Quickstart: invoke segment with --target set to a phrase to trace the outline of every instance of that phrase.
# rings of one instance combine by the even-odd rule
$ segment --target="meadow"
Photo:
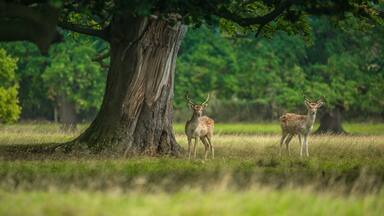
[[[73,133],[63,133],[58,124],[40,124],[29,123],[3,126],[0,129],[0,215],[298,215],[382,215],[384,211],[384,124],[349,123],[344,125],[349,134],[340,136],[332,135],[311,136],[309,140],[310,158],[300,158],[298,154],[299,148],[297,137],[291,142],[292,156],[280,155],[278,146],[280,129],[276,123],[255,124],[218,124],[213,142],[216,150],[216,159],[202,161],[203,148],[200,143],[198,159],[189,161],[182,157],[142,157],[126,158],[96,155],[52,153],[30,151],[30,146],[43,145],[68,141],[80,133],[87,125],[81,125],[78,131]],[[186,143],[182,124],[175,124],[176,139],[185,149]]]

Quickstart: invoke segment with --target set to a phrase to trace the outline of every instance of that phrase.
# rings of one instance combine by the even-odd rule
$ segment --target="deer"
[[[300,146],[300,157],[304,156],[303,155],[303,149],[305,149],[306,155],[309,158],[308,141],[308,137],[313,127],[316,117],[317,110],[324,104],[324,99],[322,96],[320,99],[314,102],[306,98],[304,99],[304,103],[307,109],[307,115],[300,115],[293,113],[287,113],[281,116],[280,120],[282,132],[282,136],[280,142],[280,156],[282,152],[283,145],[285,142],[287,154],[290,155],[289,143],[294,135],[298,135]]]
[[[206,99],[203,103],[199,104],[194,103],[190,98],[187,93],[185,97],[189,106],[193,112],[191,119],[187,121],[185,127],[185,131],[188,141],[188,159],[191,160],[192,149],[191,147],[192,143],[192,139],[194,139],[193,151],[194,153],[194,158],[196,158],[197,152],[198,139],[200,139],[204,145],[205,149],[205,153],[204,160],[206,160],[208,155],[208,151],[210,151],[212,160],[214,157],[214,148],[211,139],[213,135],[214,124],[214,120],[206,116],[202,115],[204,110],[208,105],[209,97],[209,93]]]

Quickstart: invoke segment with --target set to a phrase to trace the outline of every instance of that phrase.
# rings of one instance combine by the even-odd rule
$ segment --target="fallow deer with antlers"
[[[306,98],[304,102],[306,106],[308,111],[307,115],[300,115],[292,113],[287,113],[281,116],[280,119],[282,131],[282,136],[280,142],[280,156],[282,151],[283,145],[285,143],[289,156],[290,154],[289,144],[293,136],[297,134],[299,139],[300,145],[300,156],[304,155],[303,154],[303,148],[305,148],[306,156],[309,156],[308,143],[308,137],[313,127],[315,121],[317,109],[321,107],[324,104],[323,97],[319,101],[313,102],[307,99]]]
[[[199,104],[194,103],[189,97],[186,93],[186,99],[193,112],[192,116],[190,120],[186,122],[185,128],[185,132],[187,136],[188,140],[188,158],[191,159],[192,148],[191,150],[192,139],[196,139],[194,141],[193,150],[194,154],[194,158],[196,158],[197,150],[196,148],[198,143],[199,138],[205,146],[205,154],[204,158],[206,161],[208,154],[210,150],[212,159],[214,158],[214,149],[212,144],[211,139],[213,135],[214,124],[214,120],[206,116],[202,116],[203,110],[207,107],[209,99],[209,95],[203,103]]]

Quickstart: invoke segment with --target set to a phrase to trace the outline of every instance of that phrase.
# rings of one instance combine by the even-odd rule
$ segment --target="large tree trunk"
[[[113,18],[110,31],[111,55],[111,61],[107,81],[106,90],[101,108],[97,116],[88,129],[71,143],[70,147],[81,148],[85,147],[93,152],[107,151],[116,154],[135,155],[139,154],[154,155],[163,155],[167,154],[176,155],[180,152],[181,148],[176,142],[172,127],[172,116],[173,109],[172,104],[174,80],[175,63],[180,44],[187,28],[177,23],[171,27],[165,20],[126,16]]]
[[[62,130],[67,131],[75,131],[77,126],[76,107],[74,103],[68,99],[68,97],[64,95],[60,95],[58,98],[58,119],[59,121],[62,125]]]
[[[335,134],[339,134],[346,133],[342,126],[342,112],[343,108],[338,106],[336,106],[336,107],[330,110],[324,112],[320,117],[320,125],[319,129],[314,133],[318,134],[329,133]]]

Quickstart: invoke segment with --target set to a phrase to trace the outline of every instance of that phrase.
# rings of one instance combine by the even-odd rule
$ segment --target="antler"
[[[325,102],[325,97],[323,96],[321,96],[319,100],[318,99],[317,103],[323,105]]]
[[[310,103],[311,101],[312,100],[308,99],[305,95],[304,97],[304,101]]]
[[[208,102],[210,98],[210,94],[209,93],[206,99],[202,104],[202,105],[206,105]]]
[[[188,92],[186,92],[185,97],[187,101],[190,105],[195,105],[195,102],[194,104],[188,95]]]

